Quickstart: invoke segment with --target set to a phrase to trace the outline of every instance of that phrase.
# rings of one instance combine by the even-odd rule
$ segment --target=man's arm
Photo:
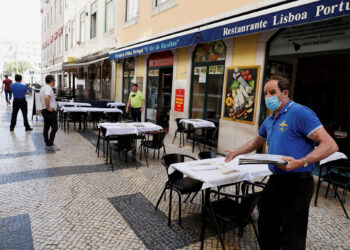
[[[225,152],[229,152],[229,154],[225,157],[225,161],[227,162],[232,160],[239,155],[249,153],[255,150],[261,146],[262,146],[265,141],[266,140],[257,135],[253,139],[249,141],[245,144],[239,148],[234,150],[224,150]]]
[[[306,160],[308,164],[318,162],[323,159],[338,151],[338,147],[335,141],[334,140],[327,132],[323,127],[320,127],[320,128],[313,132],[309,137],[309,139],[313,140],[319,144],[314,150],[304,157]],[[282,159],[287,161],[288,163],[287,165],[283,166],[276,166],[285,171],[291,171],[297,168],[304,166],[305,162],[304,159],[295,159],[292,157],[283,157]]]
[[[46,109],[50,111],[51,112],[55,111],[54,110],[54,109],[50,107],[50,95],[45,95],[45,103]]]
[[[127,103],[126,109],[126,113],[128,113],[128,110],[131,103],[130,98]]]

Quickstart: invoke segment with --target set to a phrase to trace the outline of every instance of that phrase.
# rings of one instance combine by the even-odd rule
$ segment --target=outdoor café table
[[[83,113],[85,114],[87,112],[85,108],[81,107],[67,107],[63,106],[61,109],[64,115],[63,116],[63,121],[64,129],[65,131],[66,119],[66,113]],[[79,121],[79,131],[81,128],[81,121]]]
[[[114,113],[123,113],[123,111],[119,109],[107,108],[103,108],[89,107],[88,107],[81,108],[87,112],[93,112]]]
[[[98,125],[99,131],[98,136],[97,143],[99,143],[101,136],[101,128],[107,129],[105,135],[107,138],[111,136],[126,135],[133,134],[137,135],[137,134],[150,132],[164,129],[160,126],[150,122],[143,122],[121,123],[110,123],[104,122],[106,123],[99,123]],[[107,146],[106,162],[107,164],[108,156],[108,148]]]
[[[196,129],[201,128],[211,128],[209,127],[215,128],[215,124],[213,122],[201,119],[182,119],[178,122],[189,124],[193,126],[195,130],[195,133],[193,137],[192,152],[194,152],[195,143]]]
[[[211,188],[229,184],[232,184],[243,181],[251,181],[258,177],[266,176],[272,174],[269,169],[267,164],[242,165],[238,165],[238,159],[243,156],[238,156],[233,161],[226,163],[224,161],[225,157],[193,161],[173,164],[168,168],[168,173],[171,174],[177,170],[178,171],[191,178],[202,182],[202,188],[205,192],[204,204],[202,204],[202,226],[200,239],[201,239],[202,245],[204,241],[206,222],[207,224],[207,211],[206,207],[210,201],[210,190]],[[223,240],[219,233],[219,237],[222,247],[224,248]],[[209,209],[212,214],[211,205]],[[200,248],[203,249],[203,244]]]
[[[86,103],[72,102],[57,102],[58,106],[61,107],[67,106],[82,107],[91,107],[91,104],[90,103]]]
[[[108,105],[106,106],[114,107],[125,106],[125,103],[115,102],[110,102],[106,104]]]

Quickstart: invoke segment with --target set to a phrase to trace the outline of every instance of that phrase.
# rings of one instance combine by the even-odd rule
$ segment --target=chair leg
[[[113,156],[112,158],[113,152],[111,148],[110,151],[110,162],[112,169],[113,173],[114,171],[113,158],[112,160]]]
[[[326,198],[327,198],[330,186],[330,184],[329,182],[326,190],[325,197]]]
[[[146,147],[142,147],[144,148],[144,153],[146,162],[146,166],[149,167],[148,160],[148,156],[147,152]]]
[[[260,247],[260,244],[258,232],[254,222],[252,218],[250,218],[251,222],[251,223],[253,227],[254,232],[257,239],[257,241]]]
[[[176,192],[178,193],[179,201],[179,226],[181,226],[182,221],[181,212],[182,214],[181,209],[181,193],[180,192]]]
[[[198,192],[198,190],[193,196],[191,200],[190,201],[191,204],[196,196],[197,196]]]
[[[163,146],[163,156],[166,155],[166,149],[164,143]]]
[[[161,194],[161,195],[158,200],[156,205],[155,210],[157,210],[159,205],[162,198],[165,193],[167,186],[168,183],[166,183],[164,188]]]
[[[171,213],[172,205],[171,207],[172,203],[172,186],[170,186],[169,205],[168,220],[168,225],[170,228],[171,224]]]
[[[176,131],[174,136],[172,144],[174,144],[175,138],[176,140],[177,131]]]
[[[140,148],[140,162],[142,159],[142,155],[143,145],[141,143],[139,150]]]
[[[189,198],[191,194],[190,192],[186,198],[185,197],[184,203],[186,203]]]

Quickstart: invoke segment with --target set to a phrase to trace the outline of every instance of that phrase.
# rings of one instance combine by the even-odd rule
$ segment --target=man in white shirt
[[[55,84],[55,78],[51,75],[47,75],[45,79],[46,85],[41,88],[40,93],[40,101],[43,108],[41,112],[44,119],[44,123],[43,134],[46,146],[45,149],[49,151],[54,151],[59,150],[54,144],[55,135],[58,129],[57,116],[57,104],[54,93],[52,88]],[[51,126],[50,138],[49,136],[49,132]]]

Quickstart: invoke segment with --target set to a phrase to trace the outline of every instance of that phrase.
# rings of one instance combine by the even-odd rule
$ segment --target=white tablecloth
[[[80,112],[84,113],[89,112],[94,112],[111,113],[123,113],[122,110],[118,109],[108,108],[103,108],[85,107],[63,107],[61,108],[64,113],[69,112]]]
[[[142,133],[154,131],[163,129],[162,127],[153,123],[149,122],[144,122],[138,123],[140,122],[136,122],[134,123],[100,123],[99,122],[98,127],[102,127],[106,129],[106,136],[117,135],[137,134]]]
[[[194,128],[202,128],[211,127],[215,128],[215,124],[213,122],[205,120],[199,119],[182,119],[181,118],[180,123],[185,123],[193,125]]]
[[[192,161],[181,163],[173,164],[169,167],[168,172],[170,174],[177,170],[190,178],[198,180],[203,182],[202,189],[210,188],[242,181],[251,181],[256,178],[266,176],[272,174],[268,168],[268,165],[264,164],[246,165],[238,165],[238,161],[239,157],[236,157],[233,161],[226,163],[224,161],[224,157],[219,158],[209,159],[204,160]]]
[[[108,105],[107,106],[113,107],[124,106],[126,105],[124,103],[116,102],[110,102],[106,104]]]
[[[67,106],[82,107],[91,107],[91,104],[90,103],[86,103],[72,102],[57,102],[57,103],[60,107]]]

